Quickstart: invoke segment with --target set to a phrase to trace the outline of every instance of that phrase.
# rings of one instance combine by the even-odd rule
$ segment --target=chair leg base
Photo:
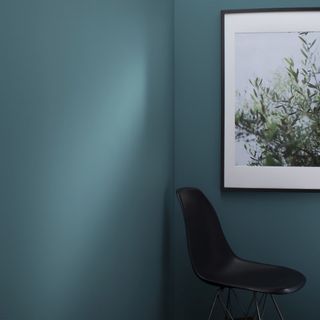
[[[276,301],[274,296],[271,294],[266,294],[262,293],[258,298],[258,292],[252,292],[252,297],[250,302],[247,308],[243,308],[236,292],[234,288],[218,288],[215,295],[208,319],[209,320],[215,320],[214,315],[215,308],[218,302],[219,303],[222,311],[223,311],[225,320],[261,320],[265,319],[264,317],[267,298],[270,297],[276,313],[280,320],[285,320]],[[233,307],[232,300],[237,303],[238,310],[241,310],[241,316],[233,316]],[[225,289],[227,290],[227,297],[225,297],[223,293]],[[233,295],[234,299],[231,299]]]

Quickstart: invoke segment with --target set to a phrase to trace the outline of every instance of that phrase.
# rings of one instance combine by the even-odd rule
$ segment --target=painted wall
[[[317,318],[318,311],[317,302],[317,295],[320,284],[319,270],[320,266],[320,237],[319,233],[320,217],[320,193],[232,192],[220,192],[221,155],[220,151],[221,127],[220,122],[221,112],[220,89],[220,9],[239,8],[317,6],[317,1],[292,1],[214,0],[175,0],[175,181],[176,187],[185,186],[196,186],[202,188],[211,200],[219,213],[224,230],[228,239],[236,252],[243,257],[260,261],[289,266],[296,268],[306,274],[308,281],[306,287],[298,293],[279,298],[279,301],[288,319],[296,320],[307,318]],[[193,275],[187,254],[183,221],[180,209],[176,206],[174,221],[174,239],[175,319],[207,319],[214,293],[214,288],[202,283]]]
[[[172,176],[173,50],[173,9],[171,0],[93,0],[5,0],[1,2],[0,19],[1,46],[0,55],[0,115],[1,145],[0,284],[0,319],[14,320],[113,319],[164,319],[169,301],[168,218],[172,202]]]

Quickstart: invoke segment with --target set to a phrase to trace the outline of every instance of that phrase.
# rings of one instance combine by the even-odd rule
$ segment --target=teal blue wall
[[[225,232],[235,251],[241,256],[248,258],[297,268],[306,274],[309,281],[303,290],[295,294],[280,298],[280,302],[288,319],[294,320],[303,319],[316,319],[318,315],[317,297],[320,286],[320,236],[319,232],[320,218],[320,193],[232,192],[226,193],[220,192],[220,145],[221,133],[220,118],[221,114],[220,93],[220,9],[290,6],[318,6],[320,1],[285,1],[271,0],[267,1],[245,0],[175,0],[175,6],[175,182],[176,186],[196,186],[202,188],[214,204],[220,215]],[[175,308],[175,319],[206,319],[214,292],[213,288],[200,282],[192,273],[187,255],[183,222],[180,210],[177,206],[174,220],[175,240],[174,244]]]
[[[9,320],[152,319],[164,319],[169,300],[168,220],[172,201],[172,132],[173,94],[172,90],[173,50],[173,13],[171,0],[29,0],[5,0],[1,2],[0,19],[1,40],[0,61],[1,200],[0,229],[0,318]]]

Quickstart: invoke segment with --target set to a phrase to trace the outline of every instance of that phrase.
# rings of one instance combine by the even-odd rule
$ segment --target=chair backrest
[[[211,275],[222,270],[230,260],[235,257],[228,243],[225,238],[215,210],[209,201],[199,189],[193,188],[181,188],[177,190],[177,195],[180,201],[185,222],[189,255],[194,272],[201,278],[206,278],[206,275]]]

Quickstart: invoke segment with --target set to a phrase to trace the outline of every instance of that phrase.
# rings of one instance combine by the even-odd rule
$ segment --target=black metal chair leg
[[[218,299],[223,309],[229,318],[230,320],[234,320],[234,319],[230,311],[226,306],[221,298],[220,293],[218,296]]]
[[[269,295],[265,294],[264,293],[263,298],[261,301],[263,300],[262,306],[261,309],[261,318],[265,317],[264,316],[266,303],[267,297]]]
[[[226,307],[229,311],[230,310],[232,309],[231,304],[231,290],[229,287],[227,290],[227,298]],[[228,317],[226,310],[225,313],[225,319],[229,319],[228,318],[227,315]]]
[[[270,295],[272,299],[274,305],[281,320],[284,320],[284,318],[276,301],[273,295]]]
[[[213,320],[212,315],[213,317],[213,312],[215,307],[218,296],[221,290],[221,288],[217,289],[216,293],[214,297],[214,298],[210,312],[208,319],[209,320]]]
[[[231,289],[231,293],[233,293],[235,300],[235,301],[237,304],[239,308],[241,313],[242,313],[243,317],[248,317],[249,311],[248,313],[240,302],[240,300],[235,290],[233,289]]]
[[[246,313],[246,317],[248,317],[250,313],[253,303],[254,305],[255,296],[253,292],[252,297],[248,306]]]
[[[247,311],[243,312],[244,310],[241,305],[239,299],[233,288],[228,289],[227,296],[223,293],[225,288],[221,287],[217,289],[215,294],[208,319],[209,320],[214,320],[214,313],[217,302],[218,301],[221,306],[224,313],[224,318],[228,320],[235,320],[234,316],[231,310],[234,308],[230,306],[233,305],[231,297],[232,293],[235,295],[235,298],[239,305],[241,309],[240,313],[242,313],[244,318],[248,318],[251,310],[253,306],[253,314],[249,319],[258,320],[263,320],[265,312],[266,306],[266,302],[269,296],[271,297],[273,304],[278,315],[281,320],[285,320],[281,312],[278,304],[275,298],[272,294],[261,293],[260,296],[258,292],[252,291],[252,298],[250,301]]]
[[[262,320],[260,310],[258,301],[257,297],[257,293],[255,293],[255,300],[256,312],[258,319],[258,320]]]

